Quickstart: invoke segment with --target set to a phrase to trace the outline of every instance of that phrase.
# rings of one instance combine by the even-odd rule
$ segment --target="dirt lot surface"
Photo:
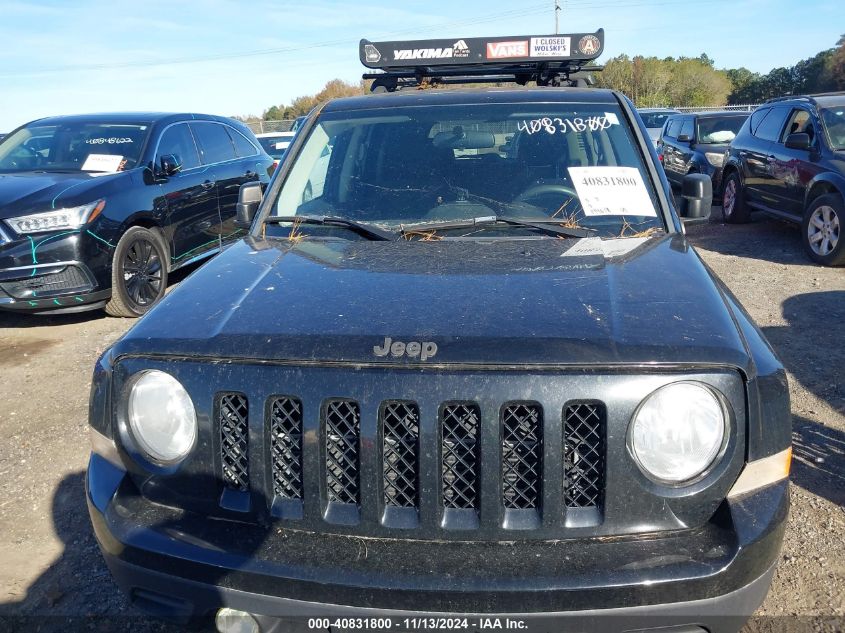
[[[23,317],[0,314],[0,390],[3,406],[0,423],[0,594],[0,628],[32,631],[103,630],[170,631],[171,626],[132,618],[134,612],[112,582],[91,533],[83,491],[83,475],[88,454],[87,409],[90,372],[98,355],[132,325],[130,321],[108,318],[98,312],[79,316]],[[707,262],[739,298],[765,333],[789,370],[795,457],[792,480],[792,511],[783,554],[773,586],[759,614],[764,616],[748,626],[748,631],[841,630],[845,624],[845,294],[845,270],[812,266],[802,253],[798,230],[779,222],[759,219],[747,226],[723,226],[717,209],[709,225],[690,227],[689,236]]]

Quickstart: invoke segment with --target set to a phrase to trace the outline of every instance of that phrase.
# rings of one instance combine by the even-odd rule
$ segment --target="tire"
[[[726,223],[735,224],[740,224],[750,222],[750,210],[745,201],[745,192],[737,172],[732,170],[725,180],[722,190],[722,208],[723,218]]]
[[[136,318],[142,316],[158,301],[164,296],[167,286],[167,250],[159,234],[152,230],[143,227],[135,226],[128,229],[120,239],[114,251],[112,263],[112,297],[104,309],[110,316]]]
[[[845,203],[840,195],[834,193],[820,196],[811,202],[806,211],[801,225],[802,233],[802,241],[809,257],[816,263],[827,266],[840,266],[845,265]]]

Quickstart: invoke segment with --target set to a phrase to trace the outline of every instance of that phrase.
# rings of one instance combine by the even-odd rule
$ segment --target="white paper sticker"
[[[101,154],[89,154],[82,167],[82,171],[105,172],[112,173],[117,172],[120,165],[123,160],[123,156],[119,155]]]
[[[619,120],[616,114],[612,112],[606,112],[605,115],[607,121],[614,125],[620,125]]]
[[[530,43],[530,57],[564,57],[570,55],[571,37],[542,37],[540,38],[531,38]]]
[[[572,167],[568,169],[584,212],[584,216],[612,216],[619,215],[656,217],[657,215],[647,189],[638,169],[627,167],[600,167]]]

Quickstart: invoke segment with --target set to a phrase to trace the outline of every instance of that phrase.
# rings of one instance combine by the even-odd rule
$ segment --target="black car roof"
[[[492,88],[491,87],[455,90],[408,90],[389,93],[379,93],[338,99],[330,102],[324,107],[324,112],[335,112],[351,110],[422,105],[455,105],[509,103],[599,103],[616,104],[618,98],[614,92],[606,89],[584,88]]]
[[[49,124],[72,123],[80,123],[92,121],[105,121],[119,123],[136,123],[141,122],[150,124],[159,122],[185,120],[210,120],[224,122],[231,122],[226,118],[213,115],[190,113],[156,112],[150,111],[140,111],[138,112],[114,112],[92,113],[46,117],[30,122],[32,123]]]

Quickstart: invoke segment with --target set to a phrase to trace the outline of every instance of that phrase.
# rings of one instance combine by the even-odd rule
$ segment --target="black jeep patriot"
[[[258,184],[241,188],[240,222],[251,223],[250,234],[185,280],[100,359],[94,372],[90,413],[93,442],[86,492],[96,536],[115,579],[137,606],[158,614],[187,617],[214,613],[220,631],[276,631],[293,622],[310,629],[412,631],[426,629],[633,630],[736,631],[763,600],[773,576],[787,516],[791,418],[784,370],[750,317],[689,245],[646,130],[628,98],[610,91],[574,87],[586,62],[600,54],[604,34],[397,43],[361,42],[361,61],[385,71],[372,74],[376,95],[332,101],[311,114],[265,193]],[[712,192],[706,175],[687,178],[680,216],[699,220],[709,214]],[[537,86],[507,89],[419,90],[434,85],[482,79],[483,74]]]

